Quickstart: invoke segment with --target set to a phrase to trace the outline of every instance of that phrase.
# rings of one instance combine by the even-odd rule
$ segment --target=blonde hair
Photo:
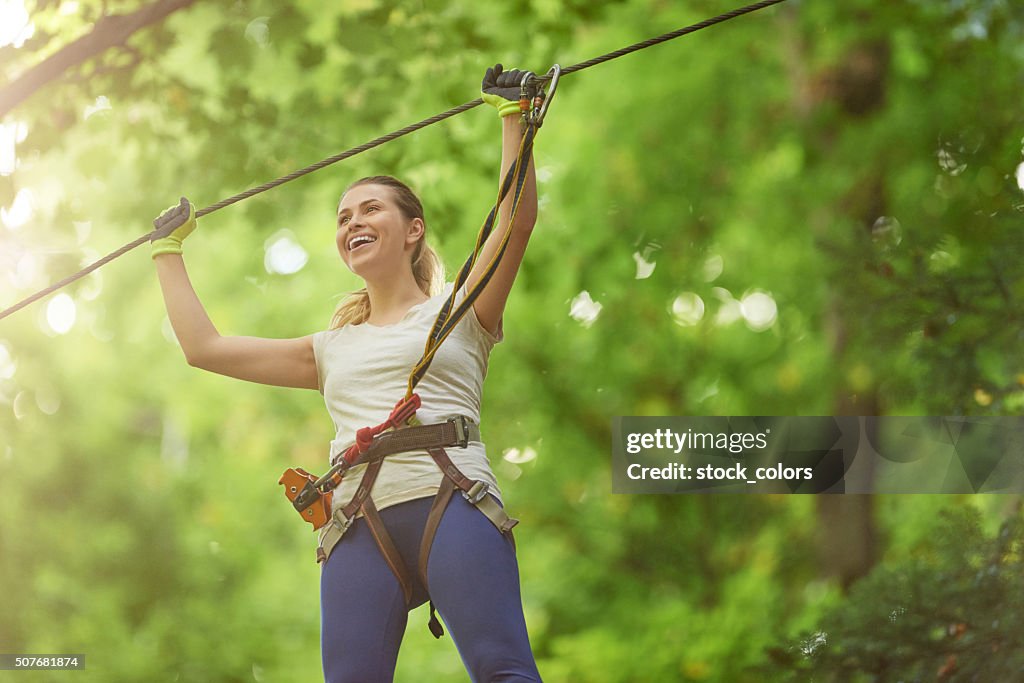
[[[444,266],[439,256],[427,242],[425,235],[417,244],[412,256],[412,271],[417,284],[422,292],[428,296],[435,296],[442,291],[444,283]],[[391,176],[370,176],[358,180],[348,187],[345,193],[358,186],[372,184],[385,186],[391,189],[396,203],[404,217],[410,220],[418,218],[425,223],[422,204],[414,192],[405,184]],[[369,318],[371,310],[368,292],[366,287],[348,294],[338,305],[333,315],[329,329],[336,329],[349,324],[357,325],[365,322]]]

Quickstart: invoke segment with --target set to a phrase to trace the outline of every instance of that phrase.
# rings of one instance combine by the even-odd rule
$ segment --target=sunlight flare
[[[21,48],[26,40],[32,37],[35,31],[35,26],[30,20],[23,0],[0,0],[0,48],[11,46],[15,48]]]

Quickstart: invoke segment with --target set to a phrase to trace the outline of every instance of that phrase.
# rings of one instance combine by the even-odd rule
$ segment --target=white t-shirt
[[[337,432],[330,446],[330,458],[348,448],[355,440],[356,430],[386,421],[396,402],[405,396],[409,373],[421,356],[431,328],[442,304],[454,287],[450,282],[441,294],[411,308],[400,322],[383,327],[367,323],[350,325],[312,335],[320,388]],[[430,367],[415,389],[423,402],[416,416],[424,424],[439,422],[462,414],[479,424],[481,394],[490,350],[501,338],[501,330],[496,337],[484,329],[471,308],[438,349]],[[436,494],[443,474],[426,451],[412,451],[386,456],[371,495],[378,509]],[[474,440],[465,449],[454,447],[445,449],[453,462],[469,479],[486,481],[500,501],[500,495],[482,443]],[[365,470],[365,464],[350,469],[333,496],[333,508],[345,506],[352,498]],[[459,291],[455,306],[465,297],[465,287]]]

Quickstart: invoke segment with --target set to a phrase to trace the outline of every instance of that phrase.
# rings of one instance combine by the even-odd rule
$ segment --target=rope
[[[506,249],[516,217],[528,173],[529,161],[538,127],[536,123],[528,123],[515,161],[508,170],[501,185],[497,200],[479,232],[474,249],[460,270],[449,295],[439,310],[426,341],[424,352],[410,372],[404,397],[397,402],[388,419],[378,425],[357,430],[355,441],[314,485],[323,494],[339,485],[346,471],[352,466],[363,462],[359,459],[371,446],[375,437],[389,429],[398,429],[412,419],[420,406],[420,398],[413,390],[425,374],[441,344],[469,310],[495,272]],[[474,284],[458,307],[454,307],[455,297],[466,282],[484,244],[492,231],[499,207],[512,187],[514,180],[515,186],[512,208],[499,247],[488,263],[478,281]]]
[[[516,160],[509,169],[501,186],[497,200],[480,230],[473,253],[466,260],[453,285],[451,293],[442,306],[428,335],[423,354],[410,373],[405,399],[411,398],[415,387],[425,374],[441,344],[467,313],[495,273],[510,239],[522,196],[537,128],[535,124],[529,124],[522,138]],[[453,310],[454,302],[458,292],[467,281],[478,256],[491,232],[501,204],[512,187],[514,179],[515,187],[509,219],[497,249],[478,280],[468,291],[463,301]]]
[[[423,128],[474,108],[482,103],[482,99],[478,98],[441,113],[325,159],[276,179],[237,194],[197,211],[197,217],[208,215],[220,209],[284,184]],[[703,29],[787,0],[763,0],[758,2],[632,45],[562,69],[562,75],[574,73],[611,60]],[[153,230],[56,283],[45,288],[0,312],[0,320],[40,299],[89,274],[104,265],[159,235],[157,230]]]

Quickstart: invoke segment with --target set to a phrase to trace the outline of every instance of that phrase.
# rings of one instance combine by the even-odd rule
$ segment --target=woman
[[[189,281],[181,255],[181,242],[196,226],[191,205],[166,211],[156,223],[165,228],[179,224],[168,237],[154,241],[153,254],[170,321],[190,365],[236,378],[273,385],[321,390],[338,431],[330,452],[335,458],[354,441],[356,429],[381,423],[405,392],[408,374],[422,352],[426,337],[451,285],[442,289],[440,261],[425,241],[426,225],[420,202],[408,187],[391,177],[379,176],[359,180],[346,190],[338,206],[336,241],[341,260],[367,285],[339,305],[329,330],[293,340],[221,336],[209,319]],[[474,681],[539,681],[523,616],[512,536],[501,532],[467,497],[455,495],[441,510],[432,543],[427,544],[424,578],[403,586],[372,524],[356,513],[338,544],[325,548],[321,582],[323,667],[326,681],[391,681],[409,609],[431,599],[444,620]],[[425,424],[461,415],[479,423],[480,392],[490,349],[501,337],[502,313],[536,219],[537,201],[532,158],[506,253],[471,309],[442,345],[417,389],[423,404],[416,417]],[[416,568],[423,534],[434,497],[445,479],[431,453],[410,450],[383,459],[370,496],[404,565]],[[502,178],[515,161],[523,134],[518,105],[521,71],[503,72],[500,64],[488,70],[483,82],[484,99],[497,108],[503,124]],[[466,447],[446,451],[458,469],[500,503],[483,445],[475,435]],[[501,204],[496,230],[486,242],[459,299],[479,281],[511,217],[511,196]],[[334,513],[352,498],[365,467],[352,468],[334,494]]]

